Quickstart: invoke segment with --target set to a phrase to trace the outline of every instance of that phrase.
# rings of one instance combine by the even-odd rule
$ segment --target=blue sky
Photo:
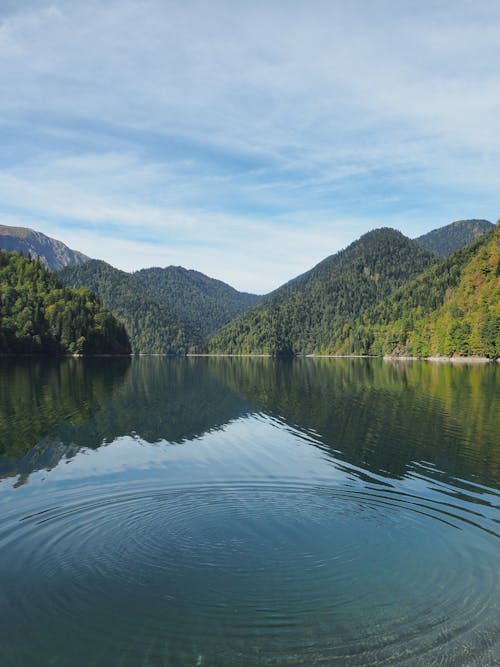
[[[496,221],[500,214],[500,6],[499,2],[382,0],[268,1],[71,0],[0,0],[0,223],[32,227],[125,270],[174,264],[197,269],[247,291],[268,292],[376,226],[393,226],[413,237],[458,219],[474,217]]]

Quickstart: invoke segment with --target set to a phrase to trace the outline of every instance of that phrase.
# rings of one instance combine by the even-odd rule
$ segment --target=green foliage
[[[259,296],[240,292],[221,281],[213,279],[199,272],[181,267],[170,266],[165,268],[154,268],[144,269],[133,274],[147,292],[152,297],[166,310],[177,313],[181,319],[202,337],[210,335],[247,310],[259,300]]]
[[[91,260],[83,264],[65,267],[58,275],[65,284],[75,287],[86,287],[98,295],[118,320],[124,324],[131,341],[133,352],[140,353],[182,354],[203,350],[202,338],[189,325],[181,321],[177,315],[158,303],[134,276],[119,270],[102,261]]]
[[[470,243],[481,235],[491,231],[493,228],[493,224],[486,220],[473,220],[467,220],[457,221],[438,229],[432,231],[415,239],[418,244],[440,256],[444,257]]]
[[[476,355],[494,358],[500,355],[500,277],[497,273],[497,267],[500,260],[500,226],[493,231],[480,237],[469,245],[450,255],[373,307],[344,327],[335,340],[336,352],[349,353],[407,355],[424,357],[434,355],[459,356]]]
[[[346,324],[372,305],[385,297],[412,277],[416,276],[435,262],[435,257],[395,230],[384,228],[366,234],[343,251],[327,258],[311,270],[286,284],[264,298],[253,308],[210,339],[209,346],[211,352],[236,353],[292,354],[327,353],[333,351],[335,334],[341,331]]]
[[[128,338],[124,329],[88,289],[75,290],[63,287],[54,274],[46,269],[39,260],[32,261],[15,252],[0,251],[0,353],[30,354],[34,353],[125,354],[131,352]]]

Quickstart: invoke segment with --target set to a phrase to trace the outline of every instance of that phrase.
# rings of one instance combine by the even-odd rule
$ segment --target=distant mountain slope
[[[30,260],[17,253],[0,250],[0,353],[30,353],[56,354],[63,353],[96,354],[130,354],[130,344],[124,329],[88,289],[74,290],[61,285],[55,274],[44,267],[40,260]]]
[[[415,239],[416,243],[440,256],[446,256],[471,242],[483,234],[491,231],[494,227],[493,223],[486,220],[478,219],[473,219],[469,220],[460,220],[432,231]]]
[[[209,348],[211,352],[232,353],[318,353],[331,351],[334,332],[338,332],[345,324],[408,280],[422,272],[436,261],[435,256],[394,229],[382,228],[366,234],[342,251],[327,258],[311,270],[279,288],[264,298],[253,308],[210,339]]]
[[[201,337],[186,324],[181,321],[176,314],[162,307],[133,275],[117,269],[101,260],[91,260],[83,264],[65,267],[58,274],[64,283],[73,287],[86,287],[98,295],[115,316],[124,324],[130,337],[133,351],[141,353],[177,353],[182,354],[192,351],[200,351],[202,344]]]
[[[27,257],[29,255],[33,258],[40,258],[46,267],[52,270],[57,270],[69,265],[85,263],[89,258],[82,253],[72,250],[60,241],[49,237],[41,233],[28,228],[0,225],[0,247],[8,251],[16,251]]]
[[[450,255],[367,311],[359,318],[344,328],[335,345],[336,351],[345,353],[413,355],[418,356],[447,355],[478,355],[492,357],[500,355],[500,225],[492,231],[480,237],[467,246]]]
[[[156,301],[166,309],[176,313],[194,330],[204,337],[213,333],[247,310],[258,301],[261,297],[251,294],[239,292],[224,282],[211,278],[199,272],[178,266],[170,266],[165,268],[150,268],[137,271],[133,275]]]

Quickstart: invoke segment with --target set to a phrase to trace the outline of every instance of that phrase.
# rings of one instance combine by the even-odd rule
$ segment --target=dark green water
[[[420,362],[395,364],[366,360],[172,359],[148,358],[127,360],[0,361],[0,661],[2,666],[135,666],[379,665],[500,665],[500,370],[499,365],[454,367]]]

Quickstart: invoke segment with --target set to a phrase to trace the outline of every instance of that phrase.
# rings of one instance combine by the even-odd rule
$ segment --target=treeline
[[[55,274],[46,269],[39,260],[32,260],[17,253],[0,250],[0,353],[31,354],[41,353],[58,354],[129,354],[131,348],[125,329],[102,304],[90,290],[82,288],[77,290],[62,286]]]

